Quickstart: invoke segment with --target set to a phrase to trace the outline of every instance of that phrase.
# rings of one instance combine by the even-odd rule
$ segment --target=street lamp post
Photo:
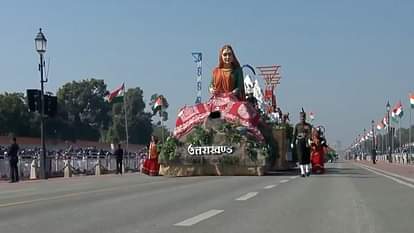
[[[388,153],[388,160],[391,164],[392,162],[392,152],[391,138],[390,127],[391,129],[390,114],[390,109],[391,107],[388,100],[386,105],[387,117],[387,121],[388,127],[387,125],[388,140],[388,144],[389,148]]]
[[[366,141],[367,139],[366,134],[366,130],[364,127],[363,139],[364,137],[363,146],[363,160],[365,160],[366,156],[367,149],[366,146]]]
[[[44,120],[45,110],[44,87],[44,83],[48,81],[44,79],[43,74],[44,62],[44,58],[43,56],[46,51],[46,46],[47,42],[46,38],[42,32],[42,29],[40,28],[38,33],[35,39],[35,44],[36,50],[39,54],[40,56],[40,60],[39,69],[41,76],[41,102],[40,117],[41,139],[41,143],[42,149],[40,157],[40,179],[47,179],[46,168],[46,152],[45,143]]]
[[[372,144],[372,156],[373,164],[377,163],[376,162],[376,137],[374,123],[375,123],[373,119],[371,122],[372,131],[373,135]]]

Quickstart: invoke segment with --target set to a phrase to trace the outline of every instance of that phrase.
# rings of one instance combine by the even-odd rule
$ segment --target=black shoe
[[[310,172],[307,172],[306,175],[307,176],[309,177],[310,176]]]
[[[301,177],[305,177],[305,174],[302,174]]]

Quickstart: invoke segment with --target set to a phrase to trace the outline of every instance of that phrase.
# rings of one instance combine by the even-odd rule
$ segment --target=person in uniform
[[[16,144],[16,139],[14,136],[12,139],[12,143],[9,148],[7,154],[9,158],[10,170],[10,183],[18,182],[19,181],[18,164],[18,155],[19,147],[17,143]]]
[[[310,175],[309,164],[310,166],[310,147],[312,127],[309,123],[306,122],[306,114],[302,108],[302,112],[300,112],[300,122],[295,126],[293,134],[293,139],[292,148],[295,148],[298,159],[300,169],[302,178],[303,177]]]
[[[115,151],[114,154],[116,158],[116,165],[117,171],[116,169],[116,174],[121,174],[122,176],[122,170],[123,154],[124,154],[123,150],[120,143],[119,145],[118,143],[118,147]]]

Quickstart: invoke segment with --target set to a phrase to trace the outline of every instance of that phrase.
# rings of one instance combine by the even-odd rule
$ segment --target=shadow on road
[[[342,162],[337,162],[333,163],[329,163],[325,164],[325,173],[323,174],[312,174],[312,176],[321,177],[338,177],[359,178],[374,178],[374,176],[369,172],[363,169],[355,167],[356,168],[350,167],[349,168],[349,164]],[[264,174],[267,176],[291,176],[300,175],[300,172],[298,168],[294,168],[296,169],[292,169],[280,171],[269,171]]]
[[[269,171],[265,172],[265,175],[268,176],[292,176],[299,175],[299,170],[297,169],[288,169],[290,170],[274,171]]]

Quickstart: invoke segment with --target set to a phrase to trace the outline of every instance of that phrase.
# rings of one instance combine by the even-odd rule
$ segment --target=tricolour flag
[[[105,100],[109,102],[112,102],[119,99],[120,100],[122,100],[124,93],[124,82],[121,86],[113,90],[107,95],[105,96]]]
[[[410,102],[411,108],[414,108],[414,94],[410,94]]]
[[[387,116],[384,116],[383,121],[382,119],[382,123],[385,127],[386,126],[388,125]]]
[[[166,103],[164,98],[163,95],[159,95],[161,96],[158,96],[154,102],[153,107],[152,105],[153,114],[157,114],[155,113],[161,109],[161,108],[165,108]]]
[[[391,115],[394,121],[397,122],[398,122],[397,116],[398,118],[402,118],[403,114],[404,114],[402,106],[401,101],[398,101],[397,104],[395,104],[394,108],[392,110]]]
[[[313,121],[315,118],[315,114],[312,112],[310,112],[309,115],[310,120]]]
[[[384,121],[380,121],[377,125],[376,129],[377,127],[377,130],[382,130],[385,126],[383,122]]]

